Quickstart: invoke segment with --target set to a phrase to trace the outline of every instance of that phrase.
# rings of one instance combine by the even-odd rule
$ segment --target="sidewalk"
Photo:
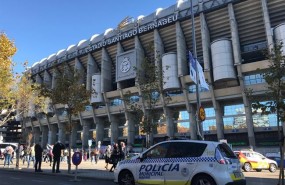
[[[82,161],[80,165],[78,165],[77,176],[78,179],[83,178],[87,178],[102,179],[114,181],[114,174],[108,170],[105,169],[105,163],[104,159],[100,159],[97,164],[93,163],[89,161]],[[45,175],[51,175],[55,176],[62,175],[68,176],[75,177],[76,167],[75,165],[71,164],[71,174],[68,174],[68,167],[67,162],[61,162],[60,165],[60,169],[61,173],[52,173],[52,166],[50,166],[50,163],[42,162],[42,168],[43,172],[37,172],[37,173]],[[11,164],[9,169],[7,165],[4,168],[4,160],[0,160],[0,170],[8,170],[17,172],[34,173],[35,173],[33,166],[33,164],[31,161],[30,168],[27,168],[27,163],[23,164],[21,160],[20,163],[20,169],[16,169],[15,165],[16,161],[14,158],[12,166]],[[110,169],[111,165],[110,163],[108,167]]]

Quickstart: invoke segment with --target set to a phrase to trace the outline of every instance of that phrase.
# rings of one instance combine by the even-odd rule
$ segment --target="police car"
[[[121,185],[148,184],[182,185],[186,184],[190,185],[245,185],[246,181],[241,169],[239,160],[229,146],[225,143],[208,141],[186,140],[172,140],[158,143],[140,154],[128,160],[120,161],[114,171],[115,178],[115,182]]]

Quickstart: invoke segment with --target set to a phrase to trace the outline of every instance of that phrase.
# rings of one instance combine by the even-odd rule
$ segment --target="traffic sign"
[[[75,152],[72,157],[72,161],[75,166],[76,164],[76,166],[80,164],[82,160],[82,154],[79,152]]]
[[[88,146],[91,147],[92,145],[92,140],[88,140]]]
[[[202,122],[203,121],[206,119],[206,115],[205,110],[202,106],[199,108],[199,118]]]

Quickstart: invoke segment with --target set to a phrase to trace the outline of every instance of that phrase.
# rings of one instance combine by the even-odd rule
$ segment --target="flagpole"
[[[191,16],[192,28],[192,32],[193,56],[196,66],[196,82],[197,80],[196,87],[196,95],[197,103],[196,118],[197,128],[197,132],[200,137],[199,139],[204,140],[204,136],[203,131],[201,124],[201,122],[198,115],[199,115],[199,109],[201,105],[200,100],[200,94],[199,90],[200,82],[199,77],[198,62],[197,58],[196,43],[195,28],[194,17],[193,4],[193,0],[189,0],[191,1]]]

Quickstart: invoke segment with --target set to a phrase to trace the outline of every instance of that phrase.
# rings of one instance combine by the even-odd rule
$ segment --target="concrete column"
[[[44,147],[47,145],[48,141],[48,127],[49,126],[46,125],[42,126],[42,131],[41,138],[42,138],[41,142],[41,146]]]
[[[52,78],[50,74],[46,69],[44,72],[44,84],[49,88],[51,88],[52,82]]]
[[[117,144],[118,140],[118,136],[119,128],[118,129],[119,124],[118,119],[115,117],[117,116],[111,115],[111,142],[116,142]]]
[[[191,106],[189,100],[189,96],[188,86],[185,81],[184,76],[184,75],[188,75],[188,68],[187,66],[188,64],[186,55],[187,51],[187,47],[184,34],[183,33],[181,26],[179,22],[176,22],[176,38],[177,52],[178,72],[179,79],[183,90],[183,94],[185,101],[186,109],[189,114],[189,121],[191,117],[190,115],[191,111]],[[194,136],[196,137],[193,136],[197,134],[192,133],[193,128],[190,127],[190,131],[191,129],[189,136],[193,139],[198,137]]]
[[[222,139],[224,139],[224,130],[223,115],[223,110],[218,101],[215,101],[215,107],[214,105],[215,113],[216,123],[217,133],[217,137],[218,141]]]
[[[91,122],[90,122],[87,120],[83,120],[82,126],[83,126],[82,142],[83,149],[84,148],[88,148],[88,141],[90,137],[90,133],[89,133],[91,126]]]
[[[56,143],[56,139],[58,138],[56,138],[57,130],[57,125],[53,124],[51,124],[49,125],[48,138],[48,144],[52,145]]]
[[[166,115],[165,113],[166,117],[167,131],[167,136],[172,137],[174,137],[174,122],[173,117],[173,113],[167,106],[166,111]]]
[[[56,67],[54,68],[53,69],[52,74],[52,78],[51,87],[52,89],[55,88],[56,84],[56,78],[58,71]]]
[[[74,123],[72,127],[71,134],[71,141],[70,146],[73,148],[76,146],[77,134],[78,129],[79,131],[79,124],[81,123]]]
[[[41,137],[40,127],[33,127],[34,138],[33,142],[36,143],[40,143],[40,135]]]
[[[238,26],[236,21],[234,11],[232,3],[228,4],[229,17],[230,17],[231,30],[232,42],[234,58],[234,62],[237,67],[238,77],[240,84],[244,106],[245,107],[246,121],[248,133],[249,141],[250,146],[252,146],[254,150],[255,148],[255,139],[253,127],[253,122],[252,115],[251,106],[247,97],[246,96],[245,91],[245,87],[242,73],[241,64],[241,56],[238,31]]]
[[[135,136],[135,125],[136,123],[134,122],[135,118],[134,120],[134,115],[128,112],[125,114],[128,114],[128,120],[126,120],[128,125],[128,130],[127,143],[125,143],[129,146],[132,146],[130,145],[134,144]]]
[[[274,47],[273,34],[271,30],[271,25],[269,13],[267,5],[267,0],[261,0],[262,8],[263,17],[265,29],[267,42],[268,46],[268,50],[271,51],[273,48]]]
[[[191,139],[196,140],[197,140],[197,124],[196,117],[196,113],[197,109],[195,104],[195,106],[191,104],[190,105],[190,115],[189,113],[190,119],[189,117],[190,123],[190,131]]]
[[[142,72],[143,72],[141,68],[141,64],[144,62],[145,58],[144,48],[143,48],[138,36],[135,36],[135,47],[137,55],[137,71]],[[139,75],[138,73],[137,78]],[[137,80],[136,83],[137,85]]]
[[[103,92],[106,92],[112,90],[112,75],[111,77],[112,71],[112,62],[110,56],[109,56],[107,51],[104,47],[102,50],[101,73],[101,88]]]
[[[157,29],[155,29],[154,32],[154,51],[155,59],[156,67],[157,65],[160,69],[161,67],[162,56],[164,53],[164,45],[159,33]]]
[[[94,59],[91,54],[92,53],[88,53],[87,69],[86,84],[86,86],[87,90],[91,90],[92,82],[91,83],[92,79],[92,75],[96,73],[97,71],[98,73],[98,65],[96,65],[96,63]]]
[[[65,123],[58,123],[58,140],[62,142],[61,143],[65,144],[66,142],[66,127]]]
[[[118,42],[117,45],[117,55],[118,55],[124,52],[123,48],[120,42]],[[118,82],[117,85],[117,89],[121,89],[122,88],[120,82]]]
[[[223,139],[224,139],[224,133],[223,131],[224,129],[222,116],[224,115],[221,113],[221,108],[218,101],[216,99],[213,86],[213,81],[211,73],[210,54],[210,35],[206,20],[204,14],[205,13],[200,13],[201,31],[202,42],[203,52],[203,58],[204,62],[205,74],[210,85],[209,84],[211,96],[213,106],[215,110],[216,120],[217,136],[218,140]]]
[[[102,142],[104,138],[104,121],[101,119],[96,119],[96,142],[97,144],[99,140],[100,141]]]
[[[176,22],[175,24],[176,28],[176,37],[177,53],[178,71],[178,76],[182,76],[187,75],[188,71],[187,69],[188,69],[187,53],[187,49],[186,40],[181,27],[180,22]]]
[[[41,84],[42,84],[43,81],[40,75],[38,73],[36,76],[36,83]]]
[[[81,79],[80,80],[79,79],[80,83],[84,83],[84,78],[86,77],[83,76],[85,72],[84,68],[82,64],[79,59],[79,58],[76,57],[75,60],[75,66],[74,67],[76,71],[77,69],[77,73],[78,71],[80,75],[82,75]]]

